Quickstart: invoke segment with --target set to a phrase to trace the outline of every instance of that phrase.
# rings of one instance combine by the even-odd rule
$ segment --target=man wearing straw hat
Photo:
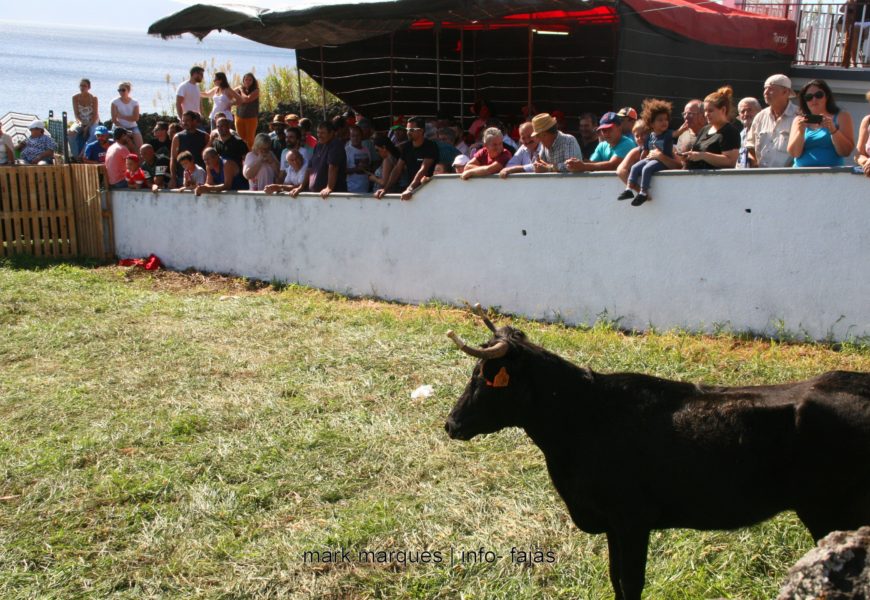
[[[555,172],[568,172],[566,161],[572,158],[582,160],[581,150],[576,138],[559,131],[557,121],[554,117],[547,113],[542,113],[535,116],[532,120],[533,131],[532,136],[538,140],[542,146],[538,160],[534,164],[534,169],[536,173]]]

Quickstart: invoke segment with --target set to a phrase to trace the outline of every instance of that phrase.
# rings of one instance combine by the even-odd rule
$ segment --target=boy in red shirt
[[[138,189],[144,187],[147,182],[147,177],[143,170],[140,167],[138,155],[130,153],[126,158],[126,167],[125,178],[128,188],[133,189]]]

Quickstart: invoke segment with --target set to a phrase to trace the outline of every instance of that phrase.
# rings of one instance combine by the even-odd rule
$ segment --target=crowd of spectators
[[[622,106],[599,117],[586,111],[579,116],[577,132],[567,132],[569,125],[561,111],[535,114],[533,107],[522,108],[526,120],[517,127],[506,126],[487,102],[478,100],[472,107],[476,117],[466,132],[448,114],[403,119],[384,132],[374,132],[369,121],[349,111],[317,125],[312,136],[312,122],[295,114],[275,115],[267,132],[257,133],[259,106],[258,82],[252,73],[244,74],[242,85],[232,88],[223,72],[214,73],[212,87],[202,90],[203,68],[195,65],[176,93],[178,123],[157,122],[146,144],[138,126],[140,105],[131,95],[131,82],[121,82],[111,106],[112,133],[99,122],[98,99],[90,93],[90,82],[84,78],[73,101],[76,122],[73,128],[83,162],[106,164],[110,186],[193,191],[198,194],[232,190],[262,191],[267,194],[313,192],[325,198],[334,192],[372,194],[377,198],[396,193],[406,200],[436,174],[457,173],[464,180],[496,174],[505,179],[515,173],[570,173],[612,170],[626,185],[617,198],[638,207],[651,199],[652,176],[662,170],[842,166],[849,155],[870,178],[870,115],[862,119],[856,146],[851,115],[838,107],[830,87],[822,80],[809,81],[795,97],[791,80],[781,73],[769,77],[762,88],[764,104],[749,96],[736,103],[729,85],[686,103],[680,118],[673,118],[674,105],[663,99],[647,98],[639,109]],[[40,121],[31,123],[31,136],[17,147],[22,164],[51,164],[56,146]],[[0,131],[0,165],[14,163],[15,150],[9,136]],[[202,98],[212,98],[213,110],[203,119]]]

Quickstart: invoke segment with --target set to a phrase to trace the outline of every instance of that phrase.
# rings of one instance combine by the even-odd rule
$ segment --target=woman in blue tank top
[[[847,111],[838,109],[829,86],[822,80],[812,80],[803,87],[799,94],[800,114],[793,122],[787,150],[795,158],[793,167],[835,167],[844,165],[844,157],[850,155],[854,147],[853,125],[851,116]]]

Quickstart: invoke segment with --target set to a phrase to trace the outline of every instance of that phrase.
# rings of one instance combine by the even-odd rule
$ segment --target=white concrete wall
[[[157,255],[172,269],[189,268],[300,283],[352,295],[369,295],[412,303],[436,299],[450,303],[469,301],[532,317],[590,324],[603,317],[628,328],[682,328],[708,331],[723,326],[734,331],[804,334],[817,339],[846,339],[870,335],[870,180],[852,173],[786,170],[765,172],[665,173],[654,176],[654,201],[638,208],[614,200],[622,188],[613,174],[516,176],[504,182],[496,177],[462,182],[455,176],[439,176],[409,201],[346,195],[323,200],[309,193],[296,199],[252,193],[203,195],[127,191],[113,193],[116,244],[119,257]]]

